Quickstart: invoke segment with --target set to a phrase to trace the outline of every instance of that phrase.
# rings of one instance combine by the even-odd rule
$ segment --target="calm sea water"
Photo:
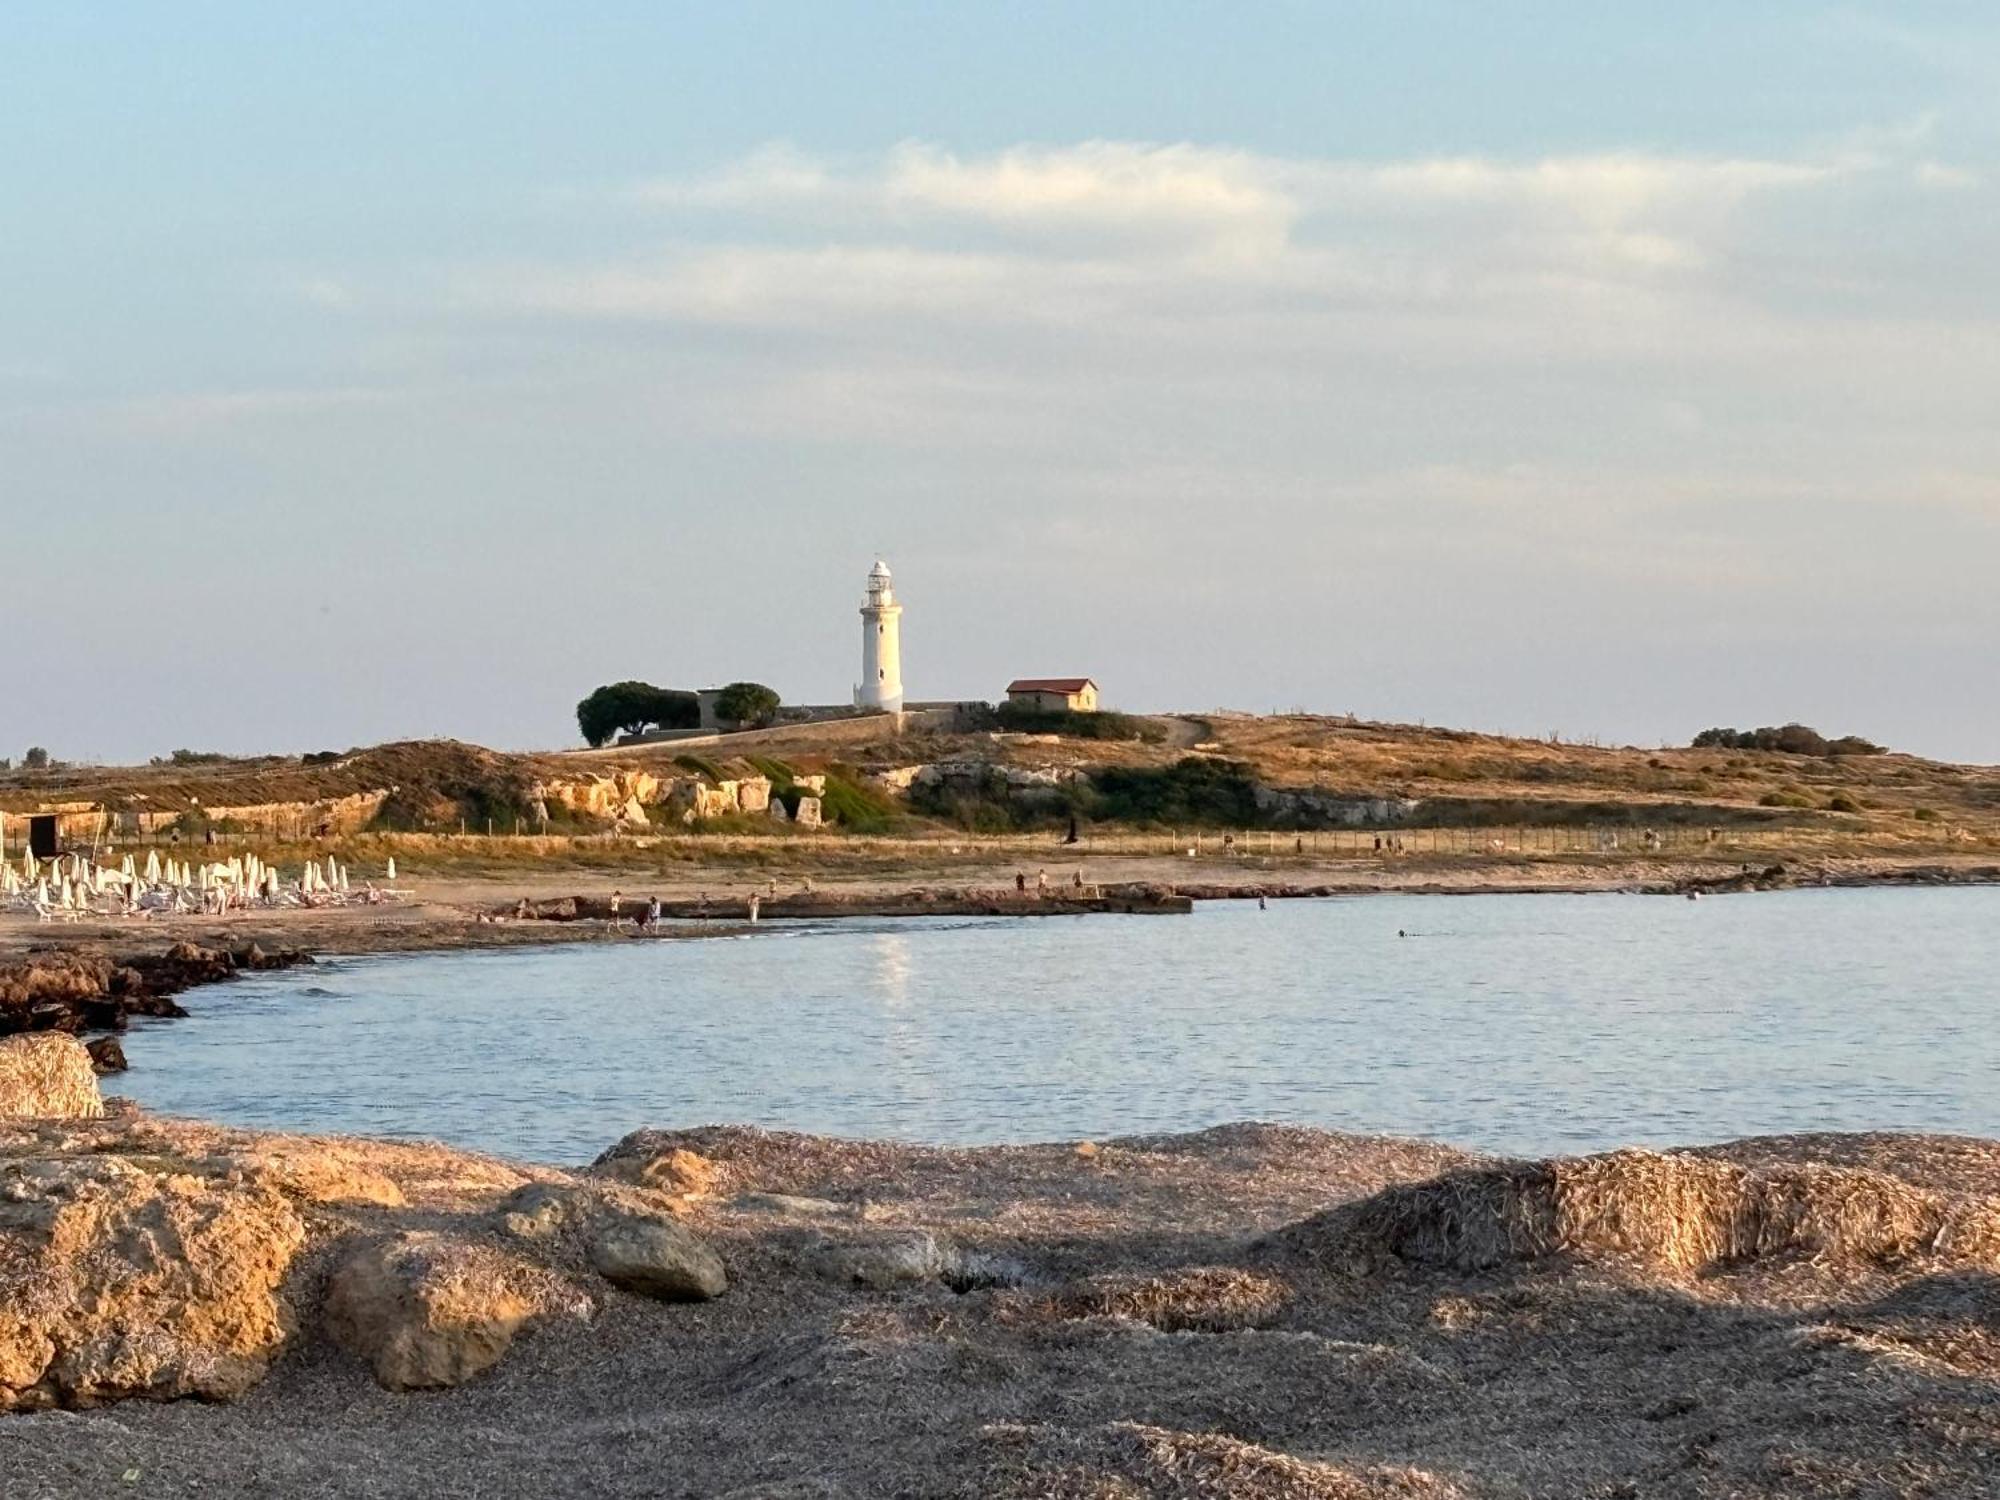
[[[1913,1128],[2000,1135],[2000,889],[1822,891],[1686,900],[1623,896],[1394,897],[1202,906],[1194,916],[807,924],[739,938],[341,960],[192,993],[188,1021],[140,1023],[126,1045],[133,1069],[116,1086],[157,1110],[284,1128],[430,1137],[547,1161],[583,1161],[631,1128],[730,1121],[850,1135],[967,1143],[1184,1129],[1249,1118],[1435,1137],[1482,1148],[1533,1153],[1811,1129]]]

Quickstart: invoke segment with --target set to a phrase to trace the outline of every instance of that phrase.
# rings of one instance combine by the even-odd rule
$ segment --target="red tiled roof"
[[[1090,678],[1019,679],[1010,683],[1006,689],[1008,693],[1029,692],[1075,694],[1095,685]]]

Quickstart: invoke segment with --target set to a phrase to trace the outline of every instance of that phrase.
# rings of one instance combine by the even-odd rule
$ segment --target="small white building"
[[[1089,677],[1065,678],[1017,679],[1008,685],[1006,692],[1007,702],[1047,711],[1096,712],[1099,706],[1099,692],[1096,684]]]
[[[902,607],[895,597],[890,569],[879,557],[867,576],[866,601],[860,611],[862,619],[862,676],[853,693],[856,706],[900,714],[904,705],[904,693],[900,670],[900,618]]]

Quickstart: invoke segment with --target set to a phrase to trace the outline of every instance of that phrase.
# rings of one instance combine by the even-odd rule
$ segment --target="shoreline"
[[[1082,861],[1073,866],[1086,888],[1053,883],[1047,896],[1012,889],[1012,866],[969,870],[974,880],[910,884],[908,873],[824,878],[815,882],[736,869],[606,872],[579,869],[431,878],[416,870],[414,899],[387,905],[242,910],[224,917],[196,914],[44,925],[22,915],[0,916],[0,973],[36,955],[71,953],[111,958],[135,953],[145,963],[178,942],[209,949],[342,956],[629,940],[648,896],[659,895],[664,919],[717,924],[711,932],[675,927],[651,936],[658,940],[688,939],[747,928],[749,897],[758,896],[764,921],[957,916],[1030,918],[1098,914],[1185,914],[1200,902],[1327,899],[1381,895],[1439,896],[1637,894],[1668,896],[1757,893],[1801,889],[1926,888],[2000,885],[2000,864],[1969,859],[1788,862],[1746,866],[1737,861],[1680,862],[1629,860],[1583,866],[1573,862],[1407,861],[1280,871],[1234,869],[1213,861],[1184,870],[1170,861]],[[613,893],[622,895],[618,924],[609,921]]]

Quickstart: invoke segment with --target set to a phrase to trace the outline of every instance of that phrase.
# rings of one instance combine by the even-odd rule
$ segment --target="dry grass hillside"
[[[1759,751],[1598,747],[1313,716],[1203,715],[1132,721],[1142,738],[1082,738],[1063,733],[917,732],[828,745],[810,724],[737,746],[729,738],[688,748],[666,743],[587,753],[508,754],[450,741],[404,742],[311,759],[275,757],[131,768],[76,767],[0,773],[0,812],[19,814],[54,803],[179,814],[184,832],[198,832],[208,811],[272,804],[310,809],[389,792],[366,831],[523,828],[545,789],[638,775],[669,782],[831,776],[828,819],[852,832],[917,834],[946,827],[997,833],[1082,812],[1092,822],[1275,827],[1570,827],[1623,823],[1684,829],[1776,827],[1902,846],[1980,849],[2000,840],[2000,767],[1951,765],[1896,753],[1826,757]],[[960,778],[948,799],[897,784],[919,768],[942,768]],[[562,833],[590,833],[592,814],[564,808]],[[1011,774],[1017,783],[1045,778],[1028,798],[999,780]],[[1128,773],[1117,796],[1095,796],[1117,772]],[[721,822],[710,831],[744,834],[751,826]]]

